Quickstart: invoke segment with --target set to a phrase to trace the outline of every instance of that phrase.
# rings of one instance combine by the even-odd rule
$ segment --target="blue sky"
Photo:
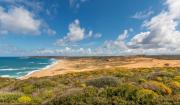
[[[0,56],[18,56],[41,55],[64,55],[75,56],[98,55],[121,55],[144,54],[180,54],[180,35],[179,28],[180,12],[177,11],[180,9],[180,1],[176,0],[52,0],[0,0]]]

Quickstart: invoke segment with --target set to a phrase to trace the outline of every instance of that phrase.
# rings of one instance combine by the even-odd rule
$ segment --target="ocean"
[[[48,58],[39,58],[23,57],[0,57],[0,77],[18,78],[22,77],[26,75],[28,75],[38,70],[40,70],[44,68],[46,68],[56,62],[56,59]]]

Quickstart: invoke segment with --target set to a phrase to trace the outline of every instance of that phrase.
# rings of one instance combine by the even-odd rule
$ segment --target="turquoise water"
[[[57,61],[55,59],[45,58],[37,58],[21,57],[0,57],[0,77],[4,77],[17,78],[27,75],[37,70],[43,69],[44,68],[52,64]]]

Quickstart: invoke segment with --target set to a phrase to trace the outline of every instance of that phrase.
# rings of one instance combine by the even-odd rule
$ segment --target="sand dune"
[[[151,58],[140,57],[128,58],[123,58],[119,57],[105,58],[101,57],[103,58],[82,58],[66,59],[62,59],[57,62],[58,63],[49,68],[35,72],[29,75],[22,78],[22,79],[26,79],[31,77],[40,78],[38,77],[52,76],[56,75],[69,73],[76,72],[91,71],[101,69],[105,69],[115,67],[132,68],[143,68],[160,67],[180,67],[180,60],[166,60]]]

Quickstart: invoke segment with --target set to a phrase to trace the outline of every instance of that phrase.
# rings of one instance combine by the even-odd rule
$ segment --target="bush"
[[[148,79],[153,80],[163,81],[162,80],[162,79],[167,77],[170,78],[171,78],[175,75],[173,73],[165,71],[156,71],[158,72],[154,72],[148,76]]]
[[[180,83],[176,81],[171,81],[169,84],[170,86],[173,90],[173,94],[179,94],[180,92]]]
[[[48,79],[43,79],[45,80],[40,80],[35,83],[34,84],[35,87],[38,88],[44,88],[53,87],[57,85],[55,82]]]
[[[26,104],[31,102],[33,100],[29,97],[27,96],[23,96],[19,98],[18,97],[18,102],[21,103],[22,103]]]
[[[163,95],[167,94],[171,94],[172,92],[172,90],[168,87],[162,83],[161,82],[153,81],[149,81],[143,84],[143,88],[152,90],[158,93]]]
[[[157,98],[158,96],[154,91],[146,89],[140,89],[142,90],[138,90],[136,94],[137,100],[139,104],[145,104],[153,102],[153,100]]]
[[[146,81],[146,80],[141,78],[141,79],[138,80],[138,82],[139,84],[147,82]]]
[[[19,97],[21,97],[21,94],[17,93],[0,93],[0,103],[12,103],[16,102]]]
[[[119,91],[120,90],[118,94],[120,94],[121,97],[124,97],[129,100],[134,100],[136,97],[136,91],[139,89],[135,86],[130,84],[125,84],[127,85],[123,85],[119,87]]]
[[[92,87],[88,87],[84,89],[83,92],[86,97],[91,97],[92,96],[93,97],[97,95],[98,93],[98,89]]]
[[[131,77],[135,74],[132,72],[127,71],[125,72],[120,72],[114,75],[117,77],[121,77],[119,78],[124,77]]]
[[[119,85],[119,81],[118,78],[109,76],[110,77],[102,77],[95,79],[87,81],[87,85],[97,87],[99,88],[104,87],[111,87],[118,86]]]
[[[128,100],[132,100],[136,99],[136,91],[139,89],[135,86],[130,84],[126,84],[122,85],[118,87],[112,87],[105,89],[107,96],[108,97],[118,96],[126,98]]]
[[[26,85],[22,87],[21,90],[23,92],[26,94],[32,94],[33,92],[34,90],[35,92],[35,87],[32,85]]]
[[[112,98],[112,103],[111,101],[112,105],[127,105],[128,103],[129,102],[125,100],[120,97],[115,96],[113,97]],[[133,105],[131,104],[130,104],[128,105]]]
[[[174,79],[175,80],[179,82],[180,82],[180,76],[175,76]]]

